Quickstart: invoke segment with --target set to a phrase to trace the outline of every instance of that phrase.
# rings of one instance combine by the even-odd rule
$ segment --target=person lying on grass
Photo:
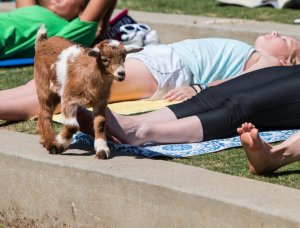
[[[128,56],[125,62],[126,79],[122,82],[113,82],[110,99],[111,102],[142,99],[165,99],[169,101],[182,101],[190,98],[203,90],[203,84],[215,85],[234,77],[258,69],[270,66],[286,66],[291,64],[289,57],[294,49],[299,48],[299,44],[294,38],[281,35],[274,31],[270,34],[260,36],[256,39],[254,47],[238,40],[217,38],[195,39],[186,40],[166,45],[153,45],[147,46],[143,51]],[[0,91],[0,119],[7,120],[23,120],[36,115],[38,107],[38,103],[34,81],[31,81],[26,84],[9,90]]]

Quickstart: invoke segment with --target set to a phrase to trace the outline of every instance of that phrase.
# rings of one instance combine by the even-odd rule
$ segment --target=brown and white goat
[[[102,159],[108,158],[110,153],[106,140],[105,129],[105,111],[107,106],[111,85],[113,80],[122,81],[125,79],[125,73],[124,64],[126,53],[135,52],[142,49],[131,46],[127,48],[122,45],[119,41],[113,40],[106,40],[99,43],[92,48],[83,47],[61,37],[55,37],[47,38],[47,32],[43,24],[38,32],[35,45],[36,51],[34,61],[34,75],[39,103],[38,127],[41,137],[41,143],[50,153],[54,154],[61,153],[67,149],[71,141],[72,135],[77,132],[79,128],[79,124],[76,117],[78,106],[93,106],[95,139],[94,147],[96,152],[96,157]],[[61,108],[64,126],[59,135],[55,136],[52,125],[52,118],[55,108],[61,101]]]

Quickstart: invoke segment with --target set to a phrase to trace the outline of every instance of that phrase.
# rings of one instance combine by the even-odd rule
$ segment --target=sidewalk
[[[257,36],[269,33],[275,30],[282,34],[295,37],[300,42],[300,26],[267,22],[260,22],[248,20],[236,19],[213,18],[197,16],[163,14],[159,13],[152,13],[133,11],[129,11],[129,15],[139,22],[147,23],[155,29],[157,30],[160,38],[163,43],[168,43],[188,38],[218,37],[221,37],[237,39],[253,44]]]

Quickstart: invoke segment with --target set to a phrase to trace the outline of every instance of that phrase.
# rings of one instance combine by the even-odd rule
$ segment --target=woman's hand
[[[188,99],[189,99],[197,94],[195,90],[191,86],[185,85],[178,88],[170,90],[170,91],[163,96],[163,99],[167,101],[184,101]]]

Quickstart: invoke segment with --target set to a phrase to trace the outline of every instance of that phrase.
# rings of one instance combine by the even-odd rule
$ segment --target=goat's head
[[[115,40],[105,40],[95,45],[94,49],[90,49],[89,54],[90,56],[94,56],[105,71],[107,73],[112,76],[115,80],[119,81],[123,81],[125,78],[125,69],[124,65],[126,54],[140,51],[142,48],[133,45],[125,46],[119,41]]]

